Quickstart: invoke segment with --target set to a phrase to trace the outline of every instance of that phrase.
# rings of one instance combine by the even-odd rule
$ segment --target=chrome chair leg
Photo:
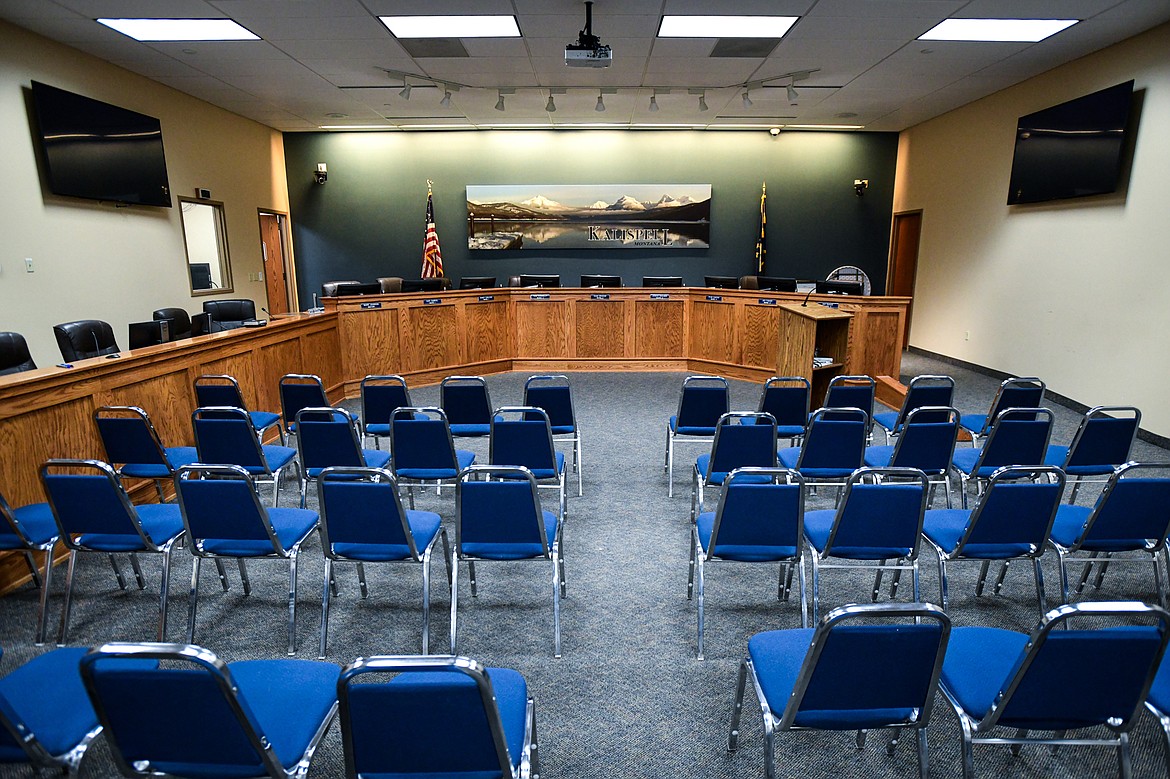
[[[66,576],[65,595],[57,642],[58,646],[64,646],[67,639],[67,632],[72,603],[72,594],[76,563],[77,556],[75,550],[70,550],[69,559]]]
[[[368,595],[368,587],[364,569],[364,564],[359,561],[356,565],[358,575],[360,594],[361,599],[367,599]]]
[[[243,592],[245,596],[249,596],[251,592],[251,588],[246,566],[246,562],[244,558],[238,558],[237,563],[242,582]]]
[[[993,594],[998,595],[1002,592],[1002,586],[1008,570],[1011,561],[1009,560],[1002,561],[1000,570],[993,589]]]
[[[131,552],[129,556],[131,562],[131,566],[134,573],[137,586],[139,590],[145,590],[145,582],[138,557],[136,553]]]
[[[226,570],[223,559],[219,558],[214,558],[214,562],[216,567],[221,586],[224,592],[229,591],[230,585],[227,577]]]
[[[186,642],[190,644],[194,643],[195,626],[199,583],[199,577],[202,557],[195,556],[193,564],[191,582],[189,592],[188,614],[187,627]]]
[[[290,553],[289,562],[289,593],[288,608],[289,614],[288,637],[288,655],[295,655],[296,649],[295,619],[296,613],[297,575],[297,549],[294,548]]]
[[[44,571],[40,578],[41,586],[38,622],[35,638],[36,645],[41,647],[44,643],[47,630],[47,610],[48,600],[51,590],[51,582],[53,563],[53,557],[56,544],[44,552],[45,556]]]
[[[322,595],[322,613],[320,629],[319,648],[318,659],[324,659],[326,654],[328,623],[328,619],[330,600],[331,581],[333,577],[332,564],[332,559],[325,556],[324,565],[324,571]]]
[[[120,567],[114,554],[110,553],[108,558],[115,574],[116,579],[120,590],[126,590],[126,581],[123,575]]]

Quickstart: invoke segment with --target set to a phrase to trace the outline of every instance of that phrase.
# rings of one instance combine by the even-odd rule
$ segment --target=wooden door
[[[922,210],[894,214],[893,221],[886,294],[890,296],[912,297],[914,292],[921,228]],[[903,338],[903,346],[908,345],[913,303],[912,299],[907,308]]]
[[[264,275],[269,311],[274,314],[287,313],[289,309],[284,237],[283,233],[282,216],[278,214],[262,212],[259,215],[261,239],[261,247],[264,265]]]

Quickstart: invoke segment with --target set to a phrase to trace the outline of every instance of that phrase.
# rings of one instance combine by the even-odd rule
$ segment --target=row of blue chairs
[[[146,587],[137,555],[158,553],[162,558],[159,607],[158,641],[165,640],[172,550],[185,543],[194,558],[189,596],[186,641],[194,642],[201,564],[205,558],[215,562],[223,591],[230,589],[223,561],[237,560],[245,596],[252,590],[244,561],[251,559],[280,559],[289,561],[288,654],[296,652],[295,620],[298,554],[312,532],[320,531],[325,559],[319,656],[325,656],[331,593],[336,595],[335,562],[356,563],[362,598],[368,596],[364,565],[385,562],[407,562],[421,566],[423,590],[422,653],[429,652],[429,605],[430,563],[435,542],[441,540],[451,597],[450,638],[453,653],[457,644],[458,562],[468,562],[472,595],[476,595],[475,562],[543,560],[552,565],[554,655],[560,657],[560,601],[566,587],[562,547],[565,515],[542,509],[533,472],[521,466],[470,466],[459,472],[456,486],[455,541],[453,553],[439,514],[404,508],[393,473],[381,468],[325,467],[316,475],[320,513],[302,508],[264,507],[253,476],[240,466],[194,464],[178,468],[173,481],[178,503],[133,505],[114,468],[100,461],[49,460],[40,471],[47,502],[5,512],[11,524],[50,556],[58,540],[70,550],[58,644],[66,644],[78,553],[107,554],[122,589],[127,587],[115,555],[128,553],[139,589]],[[36,642],[44,643],[52,567],[45,563]]]
[[[122,776],[162,776],[283,779],[307,776],[315,751],[339,712],[346,777],[405,776],[531,777],[539,774],[534,702],[522,675],[508,668],[489,668],[474,660],[457,656],[377,656],[358,659],[343,669],[328,662],[285,659],[224,662],[211,651],[192,644],[110,643],[95,649],[61,648],[37,657],[0,678],[0,763],[22,763],[77,775],[88,747],[102,733]]]
[[[788,601],[794,573],[798,573],[802,627],[809,624],[805,577],[806,559],[812,564],[812,618],[818,618],[820,573],[825,570],[870,568],[876,572],[871,598],[877,601],[884,571],[893,573],[890,597],[895,597],[901,573],[910,572],[914,601],[919,601],[919,548],[924,539],[937,554],[940,604],[948,608],[948,563],[974,560],[982,564],[975,594],[982,595],[991,561],[1004,564],[994,587],[998,594],[1011,559],[1032,562],[1040,615],[1048,611],[1041,562],[1048,548],[1057,554],[1063,603],[1070,602],[1069,568],[1079,564],[1084,568],[1076,591],[1082,592],[1094,563],[1098,566],[1098,588],[1105,566],[1113,562],[1135,562],[1152,565],[1159,605],[1167,606],[1159,553],[1170,567],[1167,539],[1170,531],[1170,466],[1132,463],[1115,470],[1094,508],[1060,503],[1066,479],[1061,469],[1050,466],[1008,466],[996,470],[975,509],[927,509],[928,480],[920,470],[901,468],[861,468],[849,475],[837,509],[805,510],[806,480],[798,470],[762,467],[740,467],[728,473],[716,510],[697,513],[691,527],[691,547],[687,595],[697,595],[697,657],[703,659],[705,608],[705,567],[717,561],[781,564],[777,598]]]

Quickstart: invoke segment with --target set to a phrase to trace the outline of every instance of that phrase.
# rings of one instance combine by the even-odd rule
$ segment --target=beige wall
[[[1170,347],[1170,85],[1170,25],[1165,25],[910,129],[901,136],[894,212],[923,209],[923,224],[910,345],[1010,373],[1040,376],[1052,390],[1085,404],[1132,404],[1144,411],[1143,428],[1170,437]],[[1017,117],[1132,78],[1141,108],[1129,188],[1116,194],[1039,205],[1007,207],[1006,203]]]
[[[224,204],[235,292],[215,297],[246,297],[265,304],[264,282],[248,280],[262,270],[257,207],[289,211],[281,137],[276,131],[0,21],[0,148],[4,149],[0,191],[0,329],[23,332],[40,367],[61,361],[51,328],[55,323],[92,317],[110,322],[121,345],[126,348],[127,322],[149,320],[154,309],[173,305],[200,312],[204,297],[192,297],[189,287],[178,204],[174,208],[126,207],[53,196],[43,191],[30,124],[27,93],[32,79],[160,118],[172,195],[194,195],[196,187],[208,188]],[[34,259],[34,273],[25,272],[26,257]]]

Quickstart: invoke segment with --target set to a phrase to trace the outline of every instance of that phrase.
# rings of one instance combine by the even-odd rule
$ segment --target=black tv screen
[[[41,144],[45,158],[48,188],[53,194],[119,203],[172,207],[159,119],[34,81],[32,92]]]
[[[1132,102],[1133,80],[1019,118],[1008,199],[1009,205],[1080,197],[1114,192],[1119,182]]]

